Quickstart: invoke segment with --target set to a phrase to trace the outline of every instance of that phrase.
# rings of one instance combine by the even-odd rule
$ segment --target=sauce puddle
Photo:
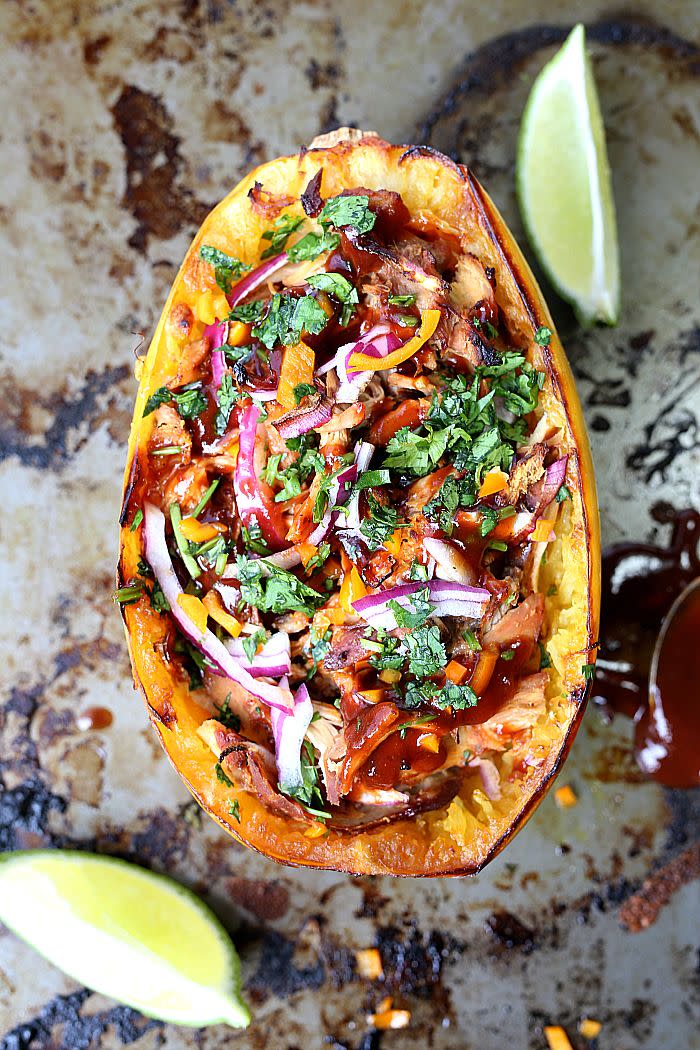
[[[700,590],[695,589],[688,594],[670,624],[659,656],[653,704],[649,705],[649,676],[654,649],[663,620],[681,593],[700,573],[697,545],[700,534],[700,513],[691,509],[675,512],[673,534],[668,548],[644,543],[621,543],[608,548],[603,557],[600,646],[593,700],[610,719],[617,712],[635,719],[635,758],[645,774],[670,787],[689,787],[700,783]]]

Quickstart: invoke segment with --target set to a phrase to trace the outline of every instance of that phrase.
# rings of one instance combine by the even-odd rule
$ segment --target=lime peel
[[[618,246],[614,201],[602,118],[592,69],[585,45],[585,28],[580,24],[574,28],[561,48],[540,72],[530,92],[521,123],[516,164],[516,191],[526,230],[538,260],[558,293],[573,305],[582,324],[598,321],[615,325],[619,312],[620,285]]]
[[[0,920],[70,977],[151,1017],[176,1024],[198,1027],[222,1022],[237,1028],[249,1024],[250,1015],[240,993],[240,963],[232,942],[214,914],[199,898],[176,882],[119,859],[79,852],[38,850],[3,854],[0,858]]]

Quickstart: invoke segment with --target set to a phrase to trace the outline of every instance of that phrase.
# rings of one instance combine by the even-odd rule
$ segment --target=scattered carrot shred
[[[242,631],[242,626],[234,616],[227,612],[223,605],[220,595],[215,590],[210,590],[201,602],[209,616],[219,624],[230,634],[234,637],[238,637]]]
[[[433,733],[424,733],[419,736],[418,741],[418,745],[426,750],[430,751],[437,754],[440,748],[440,742],[438,736]]]
[[[533,531],[530,535],[530,539],[536,542],[552,542],[556,537],[551,522],[545,519],[540,519],[537,522]]]
[[[482,499],[501,491],[507,487],[509,478],[504,471],[496,469],[487,472],[484,478],[478,493],[479,498]]]
[[[309,562],[318,552],[318,548],[316,545],[306,542],[300,542],[296,547],[305,569]]]
[[[377,948],[368,948],[359,950],[355,952],[357,966],[357,970],[360,976],[370,980],[377,980],[383,976],[383,967],[380,953]]]
[[[544,1026],[544,1034],[550,1050],[573,1050],[570,1040],[561,1026]]]
[[[191,516],[185,516],[181,522],[181,529],[182,533],[187,540],[198,543],[202,543],[214,538],[218,535],[227,531],[227,527],[222,523],[203,523]]]
[[[556,804],[561,808],[570,808],[574,806],[578,803],[578,798],[570,785],[566,784],[556,789],[554,795]]]
[[[468,673],[467,669],[458,661],[450,660],[445,671],[446,676],[453,684],[461,685],[464,681]]]
[[[578,1031],[581,1036],[588,1040],[595,1039],[599,1034],[602,1028],[601,1022],[592,1019],[584,1018],[578,1023]]]
[[[360,694],[368,703],[376,704],[382,701],[386,695],[386,690],[382,689],[368,689],[366,690],[362,690]]]
[[[206,628],[208,615],[207,610],[201,600],[195,596],[182,593],[177,598],[178,604],[200,632],[204,632]]]

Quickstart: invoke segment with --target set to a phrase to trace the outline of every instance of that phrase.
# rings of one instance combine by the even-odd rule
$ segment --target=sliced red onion
[[[301,563],[301,556],[293,546],[286,550],[264,557],[262,561],[281,569],[285,570],[289,570],[295,567]]]
[[[224,644],[231,655],[254,677],[269,677],[278,678],[291,672],[291,656],[289,634],[280,631],[272,635],[259,652],[254,655],[252,663],[248,658],[242,642],[239,638],[227,640]]]
[[[306,685],[302,684],[294,695],[293,708],[288,712],[283,712],[276,709],[271,709],[271,717],[275,746],[279,785],[284,791],[303,786],[301,763],[301,750],[307,730],[313,716],[313,707]]]
[[[212,324],[205,326],[203,335],[209,339],[210,351],[218,350],[224,343],[226,334],[227,322],[223,321],[216,321]]]
[[[442,580],[455,582],[467,585],[474,585],[476,581],[476,573],[464,553],[452,543],[427,536],[423,541],[423,546],[436,564],[435,574]]]
[[[356,444],[354,451],[358,477],[367,470],[375,450],[375,446],[368,442],[361,441]],[[353,495],[348,505],[348,509],[346,517],[346,525],[349,530],[354,531],[359,531],[361,523],[359,509],[360,492],[356,491]]]
[[[288,262],[287,252],[283,252],[278,255],[266,260],[243,277],[234,287],[227,297],[229,305],[233,308],[251,292],[264,283]]]
[[[558,492],[565,480],[568,459],[568,455],[565,455],[546,468],[543,487],[540,500],[542,509],[546,508],[556,496]]]
[[[183,593],[168,550],[165,531],[165,518],[160,509],[146,501],[143,506],[144,516],[144,554],[170,606],[171,614],[185,636],[207,659],[217,673],[236,682],[254,696],[268,705],[285,711],[290,709],[292,702],[291,692],[286,688],[258,681],[234,659],[220,640],[208,628],[201,631],[180,606],[178,600]]]
[[[422,581],[398,586],[372,595],[368,595],[352,603],[355,611],[375,629],[394,630],[397,626],[395,614],[388,606],[389,601],[395,601],[404,608],[410,605],[411,597],[419,591],[428,589],[431,603],[434,608],[433,615],[441,617],[454,616],[477,619],[481,617],[491,598],[490,593],[485,589],[448,581],[432,580],[426,583]]]
[[[343,504],[347,498],[349,485],[357,478],[357,466],[353,463],[340,473],[330,486],[328,497],[328,507],[321,521],[308,538],[307,542],[318,547],[339,515],[333,507]]]
[[[239,449],[233,477],[233,484],[237,510],[244,525],[249,526],[252,521],[257,522],[264,534],[269,546],[282,550],[286,545],[286,536],[280,532],[265,504],[265,499],[258,480],[259,470],[256,464],[256,452],[258,448],[256,443],[259,408],[253,404],[246,406],[241,413],[239,428]]]
[[[469,767],[474,768],[478,767],[484,792],[491,801],[498,801],[502,796],[499,772],[494,762],[490,759],[478,758],[468,762]]]
[[[282,438],[286,439],[297,437],[317,427],[321,426],[331,419],[333,408],[333,402],[328,398],[319,398],[317,404],[292,410],[277,420],[273,424]]]
[[[386,325],[377,325],[355,342],[342,345],[331,360],[316,370],[318,375],[322,375],[334,368],[337,372],[340,385],[335,395],[336,401],[343,404],[351,404],[357,402],[361,394],[374,375],[372,371],[348,371],[347,366],[350,357],[355,353],[364,353],[377,358],[384,357],[401,345],[401,340]]]
[[[225,356],[223,351],[219,349],[214,351],[211,356],[212,364],[212,382],[215,390],[218,394],[226,368]]]

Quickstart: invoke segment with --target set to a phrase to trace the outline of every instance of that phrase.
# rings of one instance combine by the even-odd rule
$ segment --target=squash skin
[[[140,533],[128,528],[129,500],[139,476],[152,421],[141,417],[147,396],[173,374],[175,359],[167,347],[166,320],[175,299],[190,301],[204,286],[214,290],[211,275],[197,262],[200,243],[213,243],[250,262],[256,261],[260,232],[272,223],[264,214],[254,214],[247,195],[256,180],[273,193],[298,196],[320,165],[324,166],[324,196],[354,185],[400,190],[411,212],[429,210],[449,220],[497,269],[497,289],[507,297],[509,311],[529,335],[545,324],[553,333],[548,349],[531,344],[535,361],[548,375],[542,395],[547,409],[559,414],[566,431],[571,467],[567,480],[573,496],[570,533],[558,541],[564,558],[562,577],[575,608],[571,625],[557,596],[547,598],[546,623],[563,622],[564,650],[560,678],[567,700],[554,700],[553,739],[541,763],[516,783],[516,797],[498,805],[495,817],[468,819],[463,837],[453,831],[444,811],[354,835],[331,831],[313,838],[271,813],[252,794],[227,788],[214,777],[213,757],[195,731],[210,714],[159,654],[155,644],[165,636],[166,622],[145,599],[122,608],[135,685],[143,691],[152,723],[171,762],[201,806],[233,837],[280,863],[364,874],[431,877],[475,874],[500,852],[536,809],[565,759],[581,720],[591,685],[581,672],[581,665],[594,662],[599,623],[600,585],[600,537],[594,474],[583,416],[571,371],[543,297],[523,256],[489,197],[468,170],[428,147],[393,146],[369,133],[357,133],[351,138],[326,137],[330,144],[262,165],[243,180],[207,218],[190,247],[170,293],[144,363],[128,448],[122,509],[118,585],[135,573],[141,550]],[[231,798],[239,800],[240,824],[229,815]],[[475,784],[467,784],[460,796],[467,799]]]

